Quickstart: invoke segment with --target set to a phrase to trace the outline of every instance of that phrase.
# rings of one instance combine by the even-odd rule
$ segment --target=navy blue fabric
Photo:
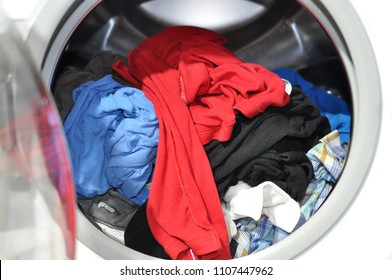
[[[139,206],[147,200],[149,193],[145,186],[151,176],[156,157],[158,141],[158,123],[152,103],[147,99],[142,91],[131,87],[126,87],[112,79],[112,75],[107,75],[100,80],[87,82],[73,91],[73,97],[75,104],[64,123],[64,129],[68,142],[73,168],[76,191],[79,198],[89,198],[106,193],[113,186],[117,191]]]
[[[292,85],[296,85],[300,87],[302,91],[306,94],[308,98],[318,106],[320,110],[320,114],[327,117],[329,121],[331,126],[331,130],[338,130],[342,142],[348,143],[350,136],[351,114],[350,109],[347,103],[342,99],[336,96],[329,94],[321,88],[316,86],[310,82],[304,79],[296,70],[290,69],[278,69],[274,71],[274,72],[284,79],[288,80]]]

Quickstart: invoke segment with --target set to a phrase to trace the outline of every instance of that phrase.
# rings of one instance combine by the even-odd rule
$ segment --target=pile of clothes
[[[299,227],[316,212],[336,183],[342,169],[350,133],[350,109],[343,100],[326,92],[302,78],[294,69],[269,70],[259,65],[242,61],[224,46],[226,39],[215,32],[198,27],[175,26],[145,40],[125,57],[108,52],[97,53],[84,68],[70,67],[60,75],[55,84],[54,95],[62,119],[71,157],[79,206],[89,219],[105,232],[129,247],[146,254],[166,259],[227,259],[239,257],[259,251],[277,242]]]

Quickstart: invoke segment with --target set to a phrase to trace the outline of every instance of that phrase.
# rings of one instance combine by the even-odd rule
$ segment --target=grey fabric
[[[74,89],[89,81],[95,81],[109,74],[112,74],[114,79],[120,83],[126,85],[130,84],[114,74],[112,67],[113,63],[120,59],[125,65],[127,62],[127,58],[107,51],[104,51],[96,53],[84,67],[77,67],[69,66],[60,74],[55,82],[53,94],[59,112],[63,122],[75,104],[72,95]]]
[[[129,222],[140,207],[123,197],[123,196],[113,189],[110,189],[107,193],[95,197],[91,199],[79,199],[78,202],[79,206],[83,212],[89,220],[103,224],[114,229],[122,230],[126,229]]]

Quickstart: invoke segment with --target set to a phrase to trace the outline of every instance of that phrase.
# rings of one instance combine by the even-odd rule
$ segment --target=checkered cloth
[[[336,183],[343,169],[344,161],[347,149],[347,144],[341,142],[338,131],[334,130],[320,140],[318,144],[308,151],[306,155],[312,163],[314,170],[314,176],[307,189],[305,197],[301,202],[301,217],[296,227],[296,230],[305,223],[316,212],[326,199]],[[234,255],[235,259],[236,258],[260,251],[278,242],[286,237],[289,233],[275,226],[269,221],[267,217],[264,217],[258,221],[248,218],[236,221],[238,231],[237,235],[233,238],[238,245]]]

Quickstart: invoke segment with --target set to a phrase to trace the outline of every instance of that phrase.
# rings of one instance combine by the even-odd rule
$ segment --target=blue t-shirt
[[[68,143],[73,169],[76,191],[79,197],[89,198],[106,193],[111,188],[115,188],[122,194],[138,205],[143,204],[148,197],[148,191],[145,187],[151,176],[156,157],[158,141],[158,122],[153,105],[145,96],[143,92],[135,88],[125,86],[113,80],[110,74],[99,80],[87,82],[73,91],[73,97],[75,104],[65,121],[64,126],[65,133]]]

